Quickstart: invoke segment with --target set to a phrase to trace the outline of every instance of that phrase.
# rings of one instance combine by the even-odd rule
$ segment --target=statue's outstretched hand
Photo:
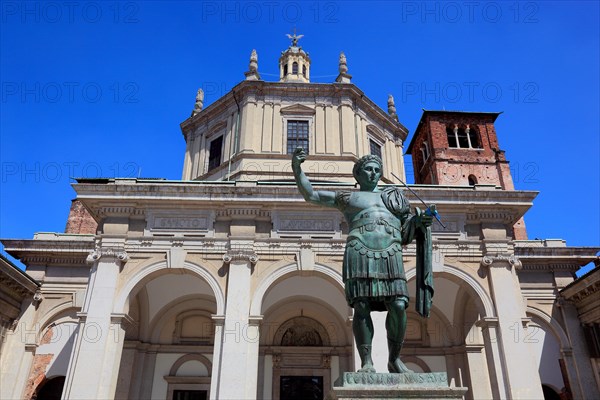
[[[301,147],[297,147],[294,152],[292,158],[292,165],[295,167],[299,167],[301,163],[303,163],[306,159],[307,155],[305,150]]]

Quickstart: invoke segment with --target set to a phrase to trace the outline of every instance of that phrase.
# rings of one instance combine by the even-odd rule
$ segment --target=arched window
[[[283,74],[285,77],[288,73],[288,66],[286,63],[283,67]]]
[[[423,160],[424,161],[425,161],[429,158],[430,152],[429,154],[429,149],[428,142],[426,141],[423,142],[423,146],[421,149]]]
[[[296,74],[297,76],[298,72],[298,63],[296,62],[295,61],[292,65],[292,74]]]
[[[448,143],[449,148],[466,148],[464,149],[473,148],[477,149],[481,147],[481,143],[478,131],[476,127],[470,127],[470,125],[466,125],[460,126],[457,124],[452,124],[447,126],[446,130]]]
[[[302,67],[302,73],[305,78],[306,76],[306,67],[304,64]]]
[[[469,141],[467,133],[464,127],[459,127],[457,132],[458,142],[458,147],[463,148],[470,148],[469,143]]]
[[[459,147],[458,144],[458,126],[454,125],[454,126],[449,125],[446,129],[447,134],[448,146],[451,148],[455,148]]]
[[[477,184],[477,180],[475,176],[473,175],[469,175],[468,178],[468,184],[471,186],[473,186]]]
[[[469,142],[471,148],[481,148],[481,145],[477,128],[468,126],[467,125],[466,132],[468,136]]]

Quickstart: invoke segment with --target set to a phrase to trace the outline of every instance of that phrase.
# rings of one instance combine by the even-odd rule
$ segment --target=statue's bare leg
[[[353,305],[354,310],[353,325],[353,331],[355,338],[357,347],[361,360],[361,367],[358,372],[375,372],[371,355],[373,334],[373,325],[370,313],[370,306],[367,300],[356,300]]]
[[[386,319],[386,327],[387,331],[389,355],[388,364],[388,370],[392,373],[401,373],[414,372],[408,368],[400,359],[400,352],[404,341],[407,319],[405,310],[406,306],[406,301],[402,298],[396,298],[385,303],[388,313]]]

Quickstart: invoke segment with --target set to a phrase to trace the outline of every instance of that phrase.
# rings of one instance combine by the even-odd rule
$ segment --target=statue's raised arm
[[[302,170],[301,165],[306,159],[307,155],[305,150],[299,146],[294,152],[292,158],[292,169],[294,174],[295,180],[300,192],[303,196],[305,200],[317,204],[333,207],[335,206],[335,193],[328,191],[315,191],[310,182]]]

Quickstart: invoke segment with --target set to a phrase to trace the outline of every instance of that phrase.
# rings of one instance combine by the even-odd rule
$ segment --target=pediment
[[[225,121],[220,121],[218,122],[209,128],[207,137],[209,137],[217,133],[226,128],[227,124],[227,122]]]
[[[284,107],[280,110],[281,114],[285,114],[290,115],[290,114],[297,115],[312,115],[316,114],[314,109],[301,104],[295,104],[290,106]]]
[[[374,125],[370,124],[366,126],[366,128],[367,132],[373,136],[381,141],[385,141],[386,136],[385,135],[379,128]]]

